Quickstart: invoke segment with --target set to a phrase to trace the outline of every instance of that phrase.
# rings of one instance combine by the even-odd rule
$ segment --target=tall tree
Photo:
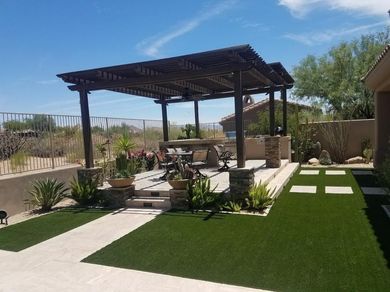
[[[390,40],[390,26],[385,31],[361,36],[360,38],[349,42],[343,42],[332,48],[325,54],[319,57],[310,55],[303,59],[293,70],[293,76],[296,82],[294,87],[293,94],[296,98],[310,100],[315,103],[319,103],[325,106],[328,112],[335,114],[344,119],[357,118],[373,118],[374,114],[373,99],[373,93],[365,88],[361,81],[361,77],[366,73],[373,64],[379,54]]]

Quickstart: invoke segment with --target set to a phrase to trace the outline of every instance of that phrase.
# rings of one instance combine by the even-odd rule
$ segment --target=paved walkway
[[[84,258],[153,219],[159,212],[148,214],[141,211],[125,209],[102,217],[89,223],[17,253],[0,250],[0,291],[114,291],[227,291],[262,291],[253,289],[209,282],[171,276],[117,268],[84,263],[79,262]]]

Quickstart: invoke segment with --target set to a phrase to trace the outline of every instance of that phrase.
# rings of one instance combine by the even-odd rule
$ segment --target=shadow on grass
[[[217,219],[215,220],[225,219],[223,218],[227,215],[212,211],[209,212],[205,211],[193,212],[186,210],[174,209],[172,209],[160,215],[163,216],[176,216],[192,218],[197,218],[204,221],[207,221],[211,219]]]
[[[367,217],[372,227],[385,259],[386,259],[388,268],[390,268],[390,219],[383,210],[382,205],[389,205],[390,201],[389,197],[384,195],[363,195],[367,206],[364,210]],[[367,175],[355,175],[354,177],[360,188],[361,187],[380,187],[377,177],[373,175],[365,176]]]

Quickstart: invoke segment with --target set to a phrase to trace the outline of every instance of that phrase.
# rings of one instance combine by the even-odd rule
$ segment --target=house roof
[[[269,102],[269,99],[265,99],[260,101],[244,107],[243,112],[244,114],[248,112],[258,110],[267,106]],[[221,122],[225,122],[234,119],[235,115],[234,113],[221,118]],[[302,108],[306,108],[308,109],[312,108],[310,106],[292,102],[287,101],[288,105],[297,105]],[[275,100],[275,104],[276,103],[282,102],[279,100]]]
[[[134,95],[152,98],[158,101],[183,101],[210,99],[218,95],[234,96],[234,77],[232,73],[240,71],[241,75],[243,94],[251,94],[268,91],[279,87],[292,88],[294,81],[280,62],[267,64],[255,51],[249,44],[220,49],[163,59],[113,66],[59,74],[57,76],[65,82],[70,83],[69,90],[99,90],[104,89]]]
[[[362,81],[364,81],[371,73],[381,61],[390,51],[390,44],[387,44],[384,49],[377,58],[373,65],[370,68],[366,74],[362,77]]]

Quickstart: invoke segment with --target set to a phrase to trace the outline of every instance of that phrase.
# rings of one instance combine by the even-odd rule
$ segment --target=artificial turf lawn
[[[55,212],[28,220],[23,222],[0,229],[0,249],[12,251],[19,251],[70,230],[96,219],[104,215],[108,214],[109,211],[100,209],[74,208],[66,208]]]
[[[356,181],[349,170],[345,176],[325,176],[323,168],[318,176],[299,176],[297,171],[275,204],[267,217],[220,214],[209,215],[205,213],[193,214],[188,212],[172,211],[164,214],[88,257],[83,261],[87,262],[185,277],[272,290],[293,291],[389,291],[390,283],[390,221],[380,207],[383,197],[375,197],[364,198]],[[324,195],[324,186],[352,186],[354,195]],[[299,185],[317,185],[317,194],[288,194],[292,184]]]

